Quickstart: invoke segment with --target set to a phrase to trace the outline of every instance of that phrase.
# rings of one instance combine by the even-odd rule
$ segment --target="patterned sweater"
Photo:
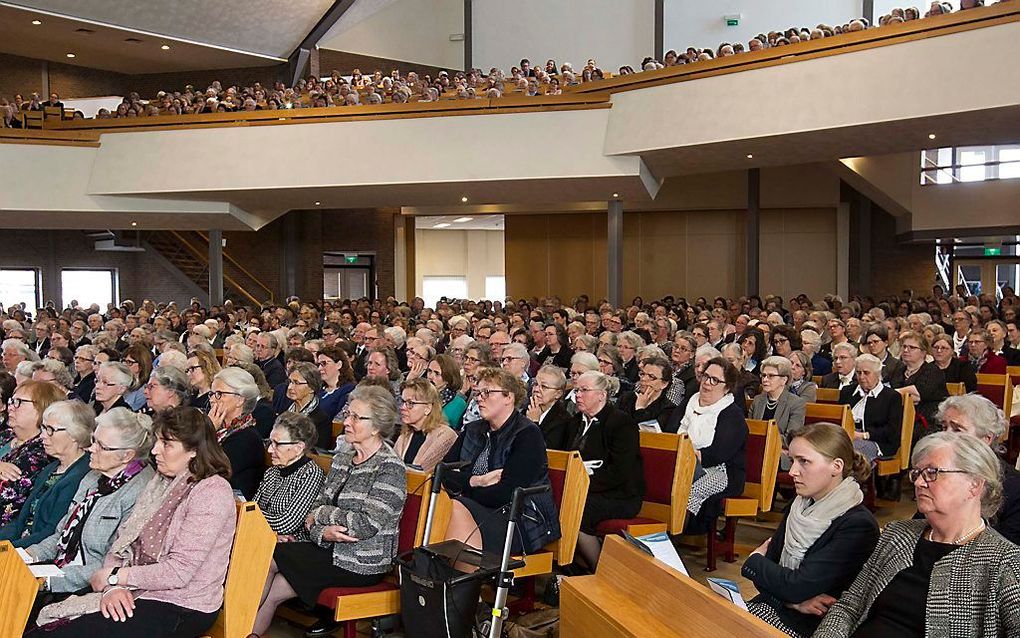
[[[932,572],[926,605],[926,638],[962,638],[1008,636],[1020,636],[1020,549],[990,528],[973,541],[954,550],[936,563]],[[829,611],[814,634],[814,638],[843,638],[852,634],[867,617],[876,598],[898,573],[912,564],[915,546],[927,527],[927,521],[920,519],[889,523],[881,537],[876,548],[852,585]]]
[[[313,502],[309,513],[314,516],[314,523],[309,531],[312,541],[324,548],[332,548],[334,565],[352,572],[365,575],[383,573],[389,570],[397,552],[400,520],[406,495],[406,472],[404,464],[388,444],[384,444],[374,455],[359,465],[353,463],[355,449],[341,439],[323,488],[317,499]],[[338,524],[347,528],[347,534],[357,538],[358,542],[331,542],[322,539],[324,527]]]
[[[271,528],[278,534],[293,534],[302,532],[304,521],[312,503],[320,493],[325,477],[320,467],[306,455],[285,468],[271,467],[267,469],[254,499],[263,513]]]

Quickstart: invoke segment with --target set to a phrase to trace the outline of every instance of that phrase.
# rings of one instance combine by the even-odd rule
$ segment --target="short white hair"
[[[260,392],[253,376],[245,370],[239,367],[231,366],[223,369],[216,374],[213,380],[219,380],[241,395],[244,400],[244,405],[242,409],[244,414],[250,414],[253,410],[260,396]]]
[[[167,366],[177,368],[182,371],[186,371],[188,366],[187,361],[188,358],[186,354],[176,349],[166,349],[159,357],[159,366]]]
[[[392,326],[384,329],[385,336],[394,342],[395,347],[400,347],[405,343],[406,337],[406,332],[400,326]]]

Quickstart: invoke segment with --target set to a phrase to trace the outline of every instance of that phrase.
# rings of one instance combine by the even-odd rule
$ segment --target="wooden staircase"
[[[209,288],[208,235],[199,231],[183,231],[167,230],[147,233],[144,238],[147,244],[157,251],[190,280],[208,294]],[[246,269],[224,250],[223,259],[224,298],[239,303],[260,307],[265,304],[275,302],[274,291]]]

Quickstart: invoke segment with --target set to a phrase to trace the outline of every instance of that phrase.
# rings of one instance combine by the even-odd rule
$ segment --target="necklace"
[[[778,405],[778,399],[774,400],[766,394],[766,409],[770,410],[775,409]]]
[[[982,518],[978,525],[968,531],[958,538],[948,543],[948,544],[959,545],[968,540],[973,536],[984,529],[986,524]],[[929,541],[934,542],[940,542],[938,541],[934,541],[933,536],[933,529],[929,527],[927,536]]]

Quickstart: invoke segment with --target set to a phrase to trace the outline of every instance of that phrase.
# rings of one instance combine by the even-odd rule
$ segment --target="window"
[[[427,307],[435,307],[441,297],[464,299],[468,297],[467,279],[463,277],[451,276],[424,276],[422,282],[422,297]]]
[[[62,269],[61,274],[62,298],[63,307],[70,307],[73,299],[81,306],[86,307],[96,303],[101,310],[105,310],[108,304],[117,303],[117,280],[116,271],[108,269],[98,270],[74,269]]]
[[[990,180],[1020,178],[1020,145],[999,145],[930,149],[921,152],[921,185],[946,184],[960,182],[974,182]]]
[[[487,276],[485,279],[485,293],[484,298],[491,301],[505,301],[506,293],[506,288],[505,277],[501,276]]]
[[[23,304],[26,310],[33,313],[39,306],[39,272],[34,269],[0,269],[0,301],[6,309],[18,304]]]

